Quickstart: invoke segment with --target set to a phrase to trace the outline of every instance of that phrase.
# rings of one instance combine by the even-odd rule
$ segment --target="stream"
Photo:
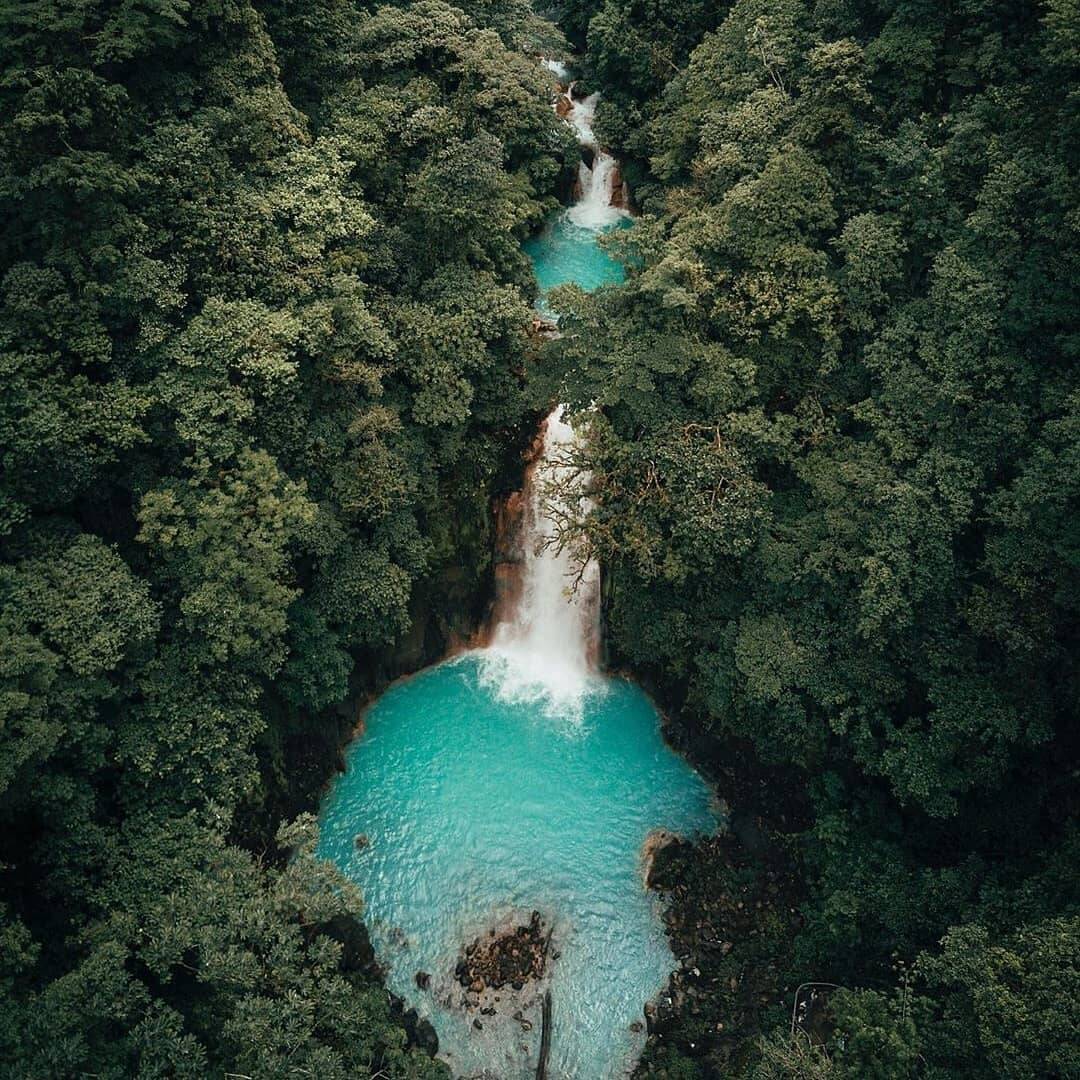
[[[567,479],[561,459],[575,437],[559,406],[544,422],[542,453],[526,478],[519,525],[520,579],[513,601],[500,613],[487,644],[393,685],[367,712],[363,732],[346,751],[346,771],[334,782],[321,808],[320,851],[363,890],[370,934],[391,990],[433,1023],[441,1054],[455,1076],[515,1080],[536,1075],[543,995],[550,990],[552,1006],[550,1077],[589,1080],[627,1076],[645,1044],[643,1005],[662,991],[675,964],[666,936],[659,901],[644,886],[646,840],[658,829],[689,835],[717,825],[710,791],[698,775],[662,741],[656,708],[635,683],[602,675],[595,666],[599,633],[599,569],[550,543],[553,532],[551,480]],[[621,279],[623,268],[597,245],[602,232],[628,224],[627,214],[611,203],[615,163],[597,144],[591,128],[597,96],[575,101],[562,108],[593,160],[580,173],[577,200],[526,245],[543,292],[571,280],[588,289]],[[461,984],[458,968],[466,946],[498,929],[528,924],[535,911],[543,922],[547,960],[541,975],[498,987]],[[583,496],[563,483],[561,511]],[[547,64],[566,89],[566,70]]]

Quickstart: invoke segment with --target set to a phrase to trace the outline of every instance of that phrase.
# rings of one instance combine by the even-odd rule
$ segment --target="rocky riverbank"
[[[756,762],[743,748],[724,746],[676,725],[666,726],[668,740],[706,774],[733,808],[727,831],[691,844],[673,837],[654,848],[647,871],[647,885],[666,900],[665,921],[678,966],[666,991],[646,1008],[647,1046],[634,1074],[636,1078],[734,1076],[754,1055],[759,1032],[786,1022],[797,980],[792,955],[795,935],[801,924],[799,908],[803,891],[800,869],[784,838],[807,827],[807,808],[800,778],[780,776]]]

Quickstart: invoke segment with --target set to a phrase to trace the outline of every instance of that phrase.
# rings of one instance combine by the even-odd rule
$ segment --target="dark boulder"
[[[498,990],[508,984],[519,991],[527,981],[543,977],[549,957],[550,932],[539,911],[533,911],[528,923],[490,931],[466,946],[455,967],[455,976],[461,985],[475,994],[480,994],[489,989]]]
[[[390,994],[391,1004],[390,1009],[391,1017],[403,1027],[406,1034],[408,1045],[431,1057],[435,1057],[439,1048],[438,1036],[432,1024],[425,1017],[420,1017],[416,1009],[412,1008],[405,1010],[402,1000]]]
[[[341,943],[342,949],[340,964],[342,970],[346,972],[359,972],[374,978],[381,978],[381,971],[375,959],[375,953],[366,927],[362,921],[350,915],[340,914],[317,927],[317,931]]]
[[[684,880],[683,876],[685,863],[692,852],[691,846],[677,837],[666,834],[662,843],[658,843],[647,856],[648,864],[646,883],[648,888],[663,892],[671,891]]]

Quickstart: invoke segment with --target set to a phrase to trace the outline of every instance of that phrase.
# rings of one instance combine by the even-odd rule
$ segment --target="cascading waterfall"
[[[541,293],[538,307],[542,316],[552,320],[556,315],[547,300],[548,294],[559,285],[572,283],[587,291],[622,280],[625,272],[623,264],[597,242],[599,235],[630,224],[627,186],[620,181],[618,163],[601,146],[592,127],[599,97],[595,93],[581,101],[574,98],[575,87],[566,68],[556,61],[547,61],[546,66],[552,73],[557,84],[556,111],[574,130],[583,152],[573,204],[550,220],[542,231],[525,242],[525,250],[532,258]]]
[[[552,73],[561,84],[567,84],[570,78],[569,71],[566,65],[560,61],[549,58],[542,59],[542,64],[548,71]]]
[[[499,693],[512,700],[542,700],[550,711],[570,716],[579,711],[583,695],[596,683],[594,667],[599,635],[599,567],[559,541],[559,519],[587,511],[584,489],[588,478],[574,473],[569,460],[577,436],[565,417],[565,406],[559,404],[545,420],[543,450],[525,485],[525,516],[521,526],[524,567],[518,602],[494,629],[487,656],[488,670]],[[566,89],[561,95],[563,115],[576,131],[580,145],[589,152],[593,164],[582,161],[579,170],[579,198],[566,212],[567,219],[580,230],[597,235],[626,218],[626,211],[613,205],[617,162],[600,147],[592,127],[599,93],[577,100],[565,65],[548,59],[544,64]]]
[[[716,821],[706,785],[663,743],[654,706],[636,685],[597,672],[599,568],[557,542],[563,517],[587,512],[587,482],[570,460],[576,437],[561,405],[547,418],[520,498],[509,502],[499,519],[508,587],[487,647],[470,651],[395,685],[367,711],[364,735],[349,748],[346,768],[321,806],[319,852],[330,859],[363,891],[368,927],[389,988],[431,1022],[452,1075],[477,1080],[532,1080],[537,1074],[545,994],[552,998],[549,1077],[618,1080],[627,1077],[645,1042],[642,1006],[662,990],[675,964],[655,896],[643,887],[644,862],[656,829],[690,834],[712,828]],[[543,292],[568,281],[586,289],[621,280],[624,267],[599,247],[597,237],[623,216],[601,196],[614,182],[591,133],[593,98],[560,107],[597,155],[578,202],[527,243]],[[548,927],[549,960],[541,976],[494,986],[459,981],[458,965],[468,942],[501,927],[527,922],[535,910]],[[564,67],[548,63],[564,90],[570,78]]]
[[[595,561],[582,559],[569,545],[559,544],[559,518],[588,510],[584,490],[588,478],[575,472],[569,457],[577,436],[564,418],[565,407],[560,405],[545,420],[542,453],[525,481],[525,505],[520,541],[523,551],[523,571],[519,598],[503,620],[494,629],[487,659],[497,661],[491,670],[500,694],[512,700],[542,700],[550,710],[564,714],[575,712],[594,680],[594,662],[599,634],[599,569]]]
[[[599,145],[593,130],[593,121],[600,94],[595,93],[580,101],[574,101],[572,84],[566,95],[572,106],[566,117],[576,131],[580,145],[592,154],[591,167],[584,159],[579,166],[580,197],[569,210],[568,215],[573,223],[587,229],[598,231],[615,224],[626,215],[626,211],[615,205],[615,181],[618,171],[616,160]]]

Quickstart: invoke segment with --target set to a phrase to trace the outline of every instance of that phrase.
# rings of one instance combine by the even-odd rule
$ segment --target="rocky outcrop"
[[[708,736],[666,723],[665,735],[736,804],[736,811],[724,815],[730,830],[692,842],[653,835],[646,884],[665,899],[665,923],[678,966],[664,992],[646,1006],[647,1045],[634,1076],[652,1076],[685,1058],[696,1063],[684,1067],[695,1075],[731,1075],[752,1051],[767,1016],[777,1008],[789,1009],[794,986],[784,978],[792,963],[793,939],[803,920],[799,911],[802,883],[788,847],[776,837],[805,827],[803,786],[777,775]]]
[[[323,934],[340,943],[342,947],[341,957],[339,963],[342,971],[361,974],[378,979],[382,977],[382,973],[376,961],[374,951],[366,925],[358,919],[348,915],[340,914],[314,928],[314,932]]]
[[[491,930],[486,937],[478,937],[467,947],[457,965],[455,975],[460,984],[473,993],[480,994],[489,989],[500,989],[508,985],[520,991],[527,981],[542,979],[547,966],[551,933],[538,911],[533,911],[528,924],[509,927],[501,931]]]
[[[494,539],[492,551],[493,595],[487,615],[473,639],[475,644],[484,644],[489,640],[492,629],[510,618],[521,597],[525,561],[524,540],[524,527],[527,508],[524,487],[497,499],[493,507]],[[523,454],[524,468],[524,485],[528,485],[530,477],[544,449],[544,432],[542,426]]]
[[[612,187],[611,202],[612,206],[630,213],[633,209],[629,186],[624,177],[620,166],[616,163],[611,181]]]
[[[655,829],[648,834],[642,848],[642,875],[646,888],[655,889],[659,887],[653,873],[657,854],[670,845],[681,843],[681,839],[677,834],[664,829]]]
[[[419,1015],[416,1009],[405,1009],[402,1000],[391,994],[391,1016],[405,1030],[408,1041],[408,1045],[433,1058],[438,1054],[439,1044],[437,1033],[429,1020]]]

